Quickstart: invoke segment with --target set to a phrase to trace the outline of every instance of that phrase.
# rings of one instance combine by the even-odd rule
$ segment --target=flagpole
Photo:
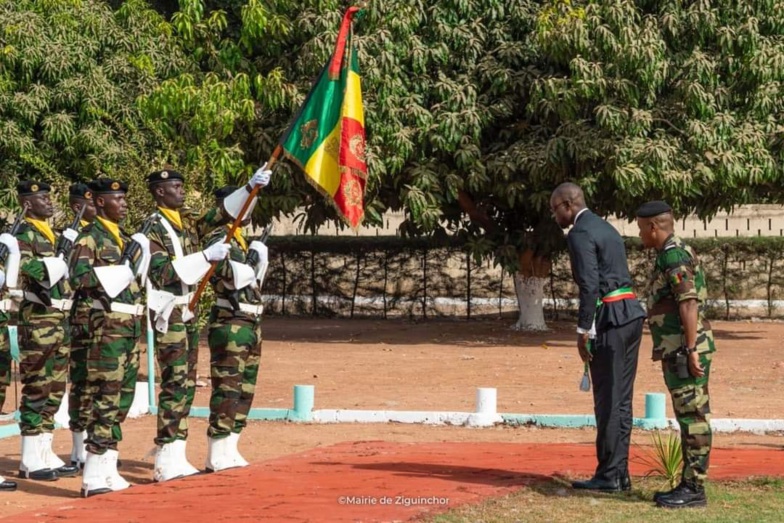
[[[224,242],[228,244],[234,236],[235,232],[239,228],[247,210],[253,200],[257,195],[261,187],[257,185],[251,191],[244,203],[240,211],[231,226]],[[209,270],[201,280],[195,293],[189,304],[189,310],[194,311],[201,296],[216,268],[219,261],[212,261]],[[282,146],[278,143],[266,165],[267,169],[271,170],[282,153]]]

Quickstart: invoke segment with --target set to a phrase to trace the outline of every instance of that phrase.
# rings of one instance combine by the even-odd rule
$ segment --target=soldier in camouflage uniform
[[[238,441],[252,404],[260,362],[262,341],[261,322],[262,311],[260,286],[267,266],[267,248],[259,241],[248,243],[239,227],[230,242],[231,250],[228,259],[218,263],[215,273],[211,280],[216,300],[210,312],[208,340],[210,351],[212,389],[208,432],[208,454],[205,467],[209,471],[217,471],[229,468],[247,466],[248,462],[238,453]],[[224,229],[217,229],[207,238],[206,245],[224,242],[228,231]],[[233,186],[227,186],[215,192],[217,206],[221,206],[224,198],[238,189]],[[256,252],[252,258],[247,255]]]
[[[72,285],[90,299],[91,307],[89,326],[95,340],[87,347],[87,389],[93,393],[92,412],[87,419],[86,460],[84,468],[82,492],[83,497],[125,489],[131,485],[117,472],[118,442],[122,440],[121,424],[125,419],[133,401],[140,357],[138,342],[141,332],[141,318],[144,312],[141,289],[137,276],[144,277],[149,257],[149,243],[144,236],[138,233],[130,237],[118,225],[127,215],[126,193],[128,185],[119,181],[106,178],[90,182],[89,188],[93,195],[97,213],[95,221],[84,229],[77,240],[70,267]],[[135,242],[140,247],[133,252],[124,250]]]
[[[5,388],[10,382],[11,361],[10,348],[10,342],[7,328],[9,316],[8,311],[12,310],[11,300],[6,298],[0,301],[0,323],[0,359],[0,380],[7,380],[0,384],[0,410],[4,401]],[[7,255],[5,260],[0,260],[0,292],[7,287],[15,287],[18,274],[19,262],[20,257],[18,243],[10,234],[5,233],[0,235],[0,241],[7,249]],[[0,492],[16,491],[17,484],[0,476]]]
[[[672,491],[655,493],[654,499],[659,506],[669,508],[703,506],[707,504],[704,488],[709,462],[712,439],[710,424],[710,406],[708,385],[712,356],[715,346],[712,330],[704,315],[704,308],[707,297],[705,276],[698,259],[693,250],[674,234],[674,222],[671,208],[665,202],[655,201],[644,204],[637,212],[637,219],[643,246],[658,250],[650,283],[650,293],[648,303],[648,320],[653,342],[653,360],[662,362],[664,379],[672,399],[673,409],[681,430],[683,467],[681,483]]]
[[[209,269],[210,263],[220,261],[228,255],[229,245],[217,243],[199,252],[200,241],[211,231],[237,215],[249,192],[246,188],[240,189],[224,201],[224,209],[214,208],[200,216],[183,209],[185,194],[182,174],[172,170],[152,172],[148,177],[148,185],[161,217],[149,234],[151,254],[149,276],[151,287],[148,291],[148,307],[153,312],[156,335],[155,348],[161,375],[161,386],[159,395],[158,428],[155,443],[157,447],[154,470],[154,481],[164,481],[197,473],[197,469],[188,462],[186,454],[186,441],[188,434],[187,417],[194,398],[199,334],[196,322],[198,310],[190,311],[188,306],[196,286]],[[248,188],[268,182],[270,173],[261,169],[249,181]]]
[[[22,456],[19,471],[20,477],[49,481],[78,474],[78,467],[67,465],[53,453],[52,446],[55,415],[65,394],[69,352],[68,316],[71,305],[71,290],[66,277],[67,265],[62,256],[56,256],[57,236],[46,220],[55,213],[49,194],[50,186],[44,182],[24,181],[16,185],[21,205],[28,204],[29,208],[24,222],[16,234],[20,249],[20,286],[24,291],[19,310],[18,324],[22,389],[20,405],[20,429],[22,437]]]
[[[69,425],[72,435],[71,465],[83,467],[86,458],[85,451],[86,428],[91,410],[92,392],[86,387],[87,377],[87,353],[93,337],[88,323],[93,301],[82,291],[74,289],[74,303],[71,310],[70,321],[71,346],[69,372],[70,385],[69,396]],[[92,199],[92,194],[85,183],[73,183],[69,190],[69,204],[76,217],[84,206],[80,222],[75,233],[78,233],[95,220],[96,211]]]

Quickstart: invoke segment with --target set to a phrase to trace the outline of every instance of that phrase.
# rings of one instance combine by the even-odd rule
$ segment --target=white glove
[[[251,178],[248,183],[252,189],[257,186],[264,187],[268,185],[270,181],[271,177],[272,171],[266,169],[267,163],[266,163],[258,169]]]
[[[67,239],[72,242],[75,242],[76,238],[77,238],[79,233],[71,228],[67,228],[62,231],[62,236],[63,236]]]
[[[0,288],[2,288],[5,282],[5,275],[4,271],[0,269]]]
[[[144,254],[150,254],[150,244],[149,240],[146,236],[141,233],[134,233],[131,237],[131,239],[137,242],[140,246]]]
[[[257,252],[259,257],[259,264],[263,263],[268,262],[268,249],[266,245],[258,240],[253,240],[249,245],[249,249]]]
[[[230,245],[224,242],[216,243],[211,245],[202,251],[202,253],[207,260],[211,262],[216,261],[220,261],[226,258],[230,251]]]
[[[0,236],[0,243],[6,245],[10,254],[19,254],[20,252],[18,242],[16,238],[8,233],[2,233]]]

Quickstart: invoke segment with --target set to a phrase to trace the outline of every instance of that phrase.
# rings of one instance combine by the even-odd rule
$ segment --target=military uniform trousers
[[[93,333],[88,322],[82,323],[71,321],[71,345],[69,369],[70,388],[69,393],[69,429],[74,432],[81,432],[86,430],[91,412],[93,394],[87,386],[87,361],[89,350],[93,340]]]
[[[22,394],[20,404],[20,431],[23,436],[30,436],[53,431],[55,427],[54,417],[65,395],[69,360],[69,337],[68,319],[65,313],[48,308],[44,305],[32,304],[22,308],[20,315],[19,333],[20,361],[19,366],[22,385]]]
[[[680,428],[683,462],[683,468],[682,479],[699,485],[703,485],[707,477],[712,439],[712,432],[710,426],[710,401],[708,384],[711,364],[712,352],[701,353],[699,359],[704,371],[704,376],[700,378],[691,377],[684,379],[678,378],[674,358],[664,359],[662,363],[664,379],[670,393],[675,416]]]
[[[210,412],[208,437],[219,439],[228,436],[233,432],[239,434],[247,423],[247,417],[253,401],[260,362],[262,343],[261,317],[224,317],[231,314],[224,309],[214,306],[211,312],[208,339],[210,355],[212,392],[210,402]]]
[[[93,343],[88,350],[87,365],[87,388],[93,392],[92,413],[87,427],[88,437],[86,441],[86,449],[93,454],[104,454],[108,449],[117,450],[117,443],[122,440],[121,423],[125,420],[133,401],[139,367],[140,353],[138,342],[141,332],[141,318],[122,313],[93,310],[90,316],[90,327],[94,334]]]
[[[199,332],[195,319],[183,324],[181,318],[181,311],[176,309],[172,312],[167,333],[156,332],[155,349],[160,370],[161,380],[159,396],[156,445],[163,445],[179,439],[186,440],[188,435],[188,415],[195,396],[196,378],[198,355]]]
[[[10,349],[10,341],[8,329],[8,316],[4,313],[0,313],[0,412],[3,412],[6,396],[7,389],[11,383],[11,367],[12,361]]]

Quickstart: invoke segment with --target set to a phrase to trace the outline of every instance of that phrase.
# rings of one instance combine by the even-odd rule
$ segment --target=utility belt
[[[693,352],[697,352],[696,349],[692,350],[682,345],[682,346],[666,355],[662,357],[662,360],[670,365],[679,379],[687,379],[691,377],[688,366],[688,356]]]
[[[127,314],[133,316],[142,316],[146,310],[143,304],[128,304],[117,302],[109,302],[110,312]],[[92,309],[106,311],[104,304],[98,300],[93,300],[92,305]]]
[[[51,306],[46,304],[34,293],[25,290],[24,295],[24,299],[32,303],[43,305],[49,308],[60,311],[70,311],[73,304],[73,300],[69,299],[51,299]]]
[[[182,322],[189,322],[194,316],[188,307],[192,299],[194,294],[190,292],[183,295],[175,295],[171,292],[158,290],[149,287],[148,290],[147,300],[148,306],[155,316],[154,321],[155,327],[158,332],[165,333],[168,331],[169,319],[175,307],[182,307]]]
[[[263,314],[263,305],[256,305],[247,303],[243,303],[239,302],[239,311],[256,316],[259,316]],[[217,298],[215,303],[218,307],[231,310],[235,310],[234,307],[228,299],[222,298]]]

